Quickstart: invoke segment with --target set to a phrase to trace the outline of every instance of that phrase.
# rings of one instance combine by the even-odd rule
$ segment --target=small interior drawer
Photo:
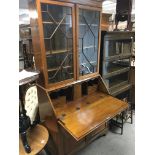
[[[86,136],[86,142],[88,142],[92,140],[93,140],[100,135],[104,134],[106,127],[106,123],[103,124],[90,133]]]
[[[97,91],[98,87],[98,85],[96,84],[92,86],[88,86],[88,95],[92,94]]]

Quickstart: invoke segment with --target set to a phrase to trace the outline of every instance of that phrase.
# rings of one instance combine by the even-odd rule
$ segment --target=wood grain
[[[43,74],[44,76],[44,71],[42,65],[43,67],[43,60],[41,58],[41,53],[40,38],[39,40],[40,36],[38,25],[38,18],[31,18],[31,14],[33,14],[33,12],[37,11],[36,6],[36,5],[33,0],[29,0],[28,4],[29,8],[30,16],[31,34],[32,38],[33,49],[35,61],[35,65],[36,69],[40,71],[40,76],[39,80],[36,80],[42,85],[46,84],[45,83],[45,81],[43,77],[44,77]]]
[[[81,98],[82,93],[81,90],[81,84],[76,84],[78,85],[74,85],[74,93],[75,91],[74,96],[74,100]]]
[[[56,110],[60,117],[60,121],[59,122],[63,128],[64,128],[78,141],[100,125],[106,122],[112,118],[120,112],[124,110],[128,107],[127,103],[124,102],[113,97],[100,92],[96,92],[96,93],[86,96],[78,100],[71,102],[67,104],[61,109],[61,108]],[[65,114],[65,117],[61,118],[62,114]],[[77,110],[77,107],[81,109]]]
[[[19,154],[22,155],[34,155],[38,153],[44,148],[47,143],[49,136],[47,129],[43,126],[42,125],[38,125],[33,128],[29,129],[27,134],[28,142],[31,148],[31,153],[27,153],[25,152],[20,136],[19,139]]]
[[[90,80],[90,79],[99,77],[101,75],[97,74],[93,74],[93,75],[87,77],[86,75],[85,78],[75,81],[70,81],[69,83],[69,81],[65,83],[63,83],[60,85],[58,85],[58,84],[54,86],[49,88],[50,89],[44,89],[48,92],[55,90],[58,90],[63,88],[68,87],[72,85],[74,85],[80,83],[84,81]]]
[[[97,66],[98,64],[97,69],[97,73],[99,73],[100,57],[100,51],[101,37],[101,26],[102,14],[102,10],[100,10],[100,19],[99,24],[98,37],[98,62]]]
[[[58,1],[71,3],[76,4],[80,4],[88,6],[99,7],[97,8],[102,8],[102,4],[103,0],[55,0],[53,1]]]

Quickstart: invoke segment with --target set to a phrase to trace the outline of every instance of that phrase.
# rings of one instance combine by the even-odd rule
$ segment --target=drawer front
[[[73,143],[72,141],[69,146],[68,153],[65,155],[73,155],[78,151],[84,147],[86,145],[85,140],[84,138],[79,141],[75,143],[76,142]]]
[[[81,139],[82,140],[77,141],[67,133],[63,135],[63,139],[64,151],[65,155],[75,154],[73,153],[75,152],[81,148],[83,148],[85,145],[85,138]]]
[[[93,140],[99,136],[103,135],[104,134],[105,134],[107,126],[105,122],[104,124],[103,124],[90,133],[86,136],[86,142],[89,142]]]

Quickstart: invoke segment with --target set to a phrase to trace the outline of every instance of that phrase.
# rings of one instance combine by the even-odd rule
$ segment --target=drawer
[[[106,123],[103,124],[95,129],[95,130],[90,133],[86,136],[86,142],[89,142],[93,140],[99,136],[100,136],[106,133],[106,129],[107,129]]]

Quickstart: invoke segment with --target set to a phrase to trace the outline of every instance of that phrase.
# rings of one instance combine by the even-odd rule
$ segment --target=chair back
[[[36,118],[38,111],[39,106],[38,105],[38,96],[37,89],[36,85],[32,85],[26,90],[25,97],[25,108],[27,116],[28,116],[30,117],[31,125],[33,124]]]

